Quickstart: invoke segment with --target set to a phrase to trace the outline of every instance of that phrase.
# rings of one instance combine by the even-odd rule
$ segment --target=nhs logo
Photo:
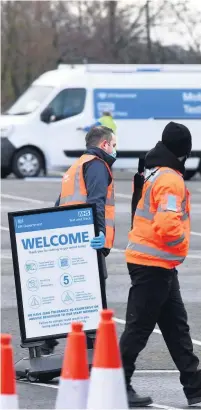
[[[98,97],[102,100],[106,99],[107,95],[108,94],[104,92],[100,92],[99,94],[98,92]]]
[[[78,211],[78,217],[89,217],[91,214],[91,210],[90,209],[86,210]]]
[[[15,221],[15,225],[16,229],[21,228],[23,223],[24,223],[24,219],[22,218],[16,218]]]

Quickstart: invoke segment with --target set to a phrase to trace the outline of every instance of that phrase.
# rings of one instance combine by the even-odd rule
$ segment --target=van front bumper
[[[1,140],[1,168],[3,168],[10,169],[11,165],[12,158],[15,151],[15,147],[12,144],[8,139],[7,137],[2,137]]]

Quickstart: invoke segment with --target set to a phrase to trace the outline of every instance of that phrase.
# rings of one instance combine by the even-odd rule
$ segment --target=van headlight
[[[4,126],[6,127],[2,126],[0,129],[0,134],[1,138],[9,137],[10,136],[14,129],[13,125],[9,125],[11,126]]]

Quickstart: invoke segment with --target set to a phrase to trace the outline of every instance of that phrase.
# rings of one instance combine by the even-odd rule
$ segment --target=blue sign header
[[[201,119],[201,89],[94,89],[94,116],[97,120],[102,115],[104,111],[110,111],[115,119],[123,120],[157,118],[155,119]]]
[[[77,226],[89,225],[94,223],[93,219],[92,208],[82,208],[74,210],[66,210],[54,212],[40,213],[29,215],[25,215],[14,217],[15,231],[17,233],[29,232],[61,228]]]

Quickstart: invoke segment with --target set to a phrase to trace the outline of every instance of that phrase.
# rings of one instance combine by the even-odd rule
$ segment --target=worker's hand
[[[99,236],[98,236],[95,237],[91,240],[90,245],[92,248],[97,250],[98,249],[102,249],[104,247],[105,243],[105,236],[103,232],[101,232],[100,231]]]

